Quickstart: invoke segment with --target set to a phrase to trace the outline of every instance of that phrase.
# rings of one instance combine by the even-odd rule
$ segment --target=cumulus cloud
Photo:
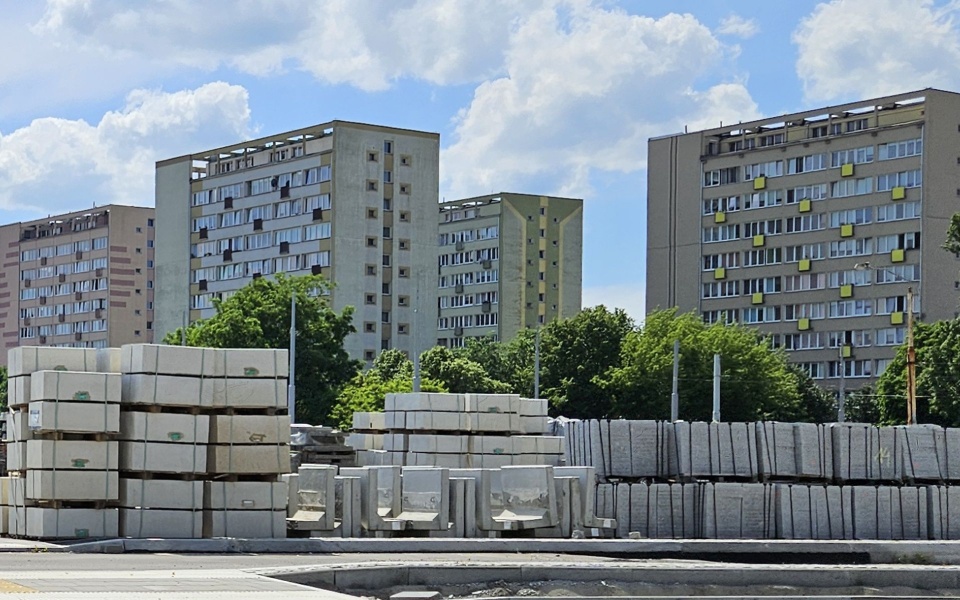
[[[214,81],[196,89],[169,93],[152,90],[135,90],[128,95],[125,106],[121,110],[109,112],[96,124],[57,118],[38,119],[26,126],[0,137],[0,209],[47,214],[71,210],[83,205],[115,203],[152,205],[154,193],[154,165],[157,160],[185,154],[200,148],[222,145],[252,136],[247,91],[242,87]]]
[[[749,119],[758,115],[758,109],[742,83],[733,82],[699,90],[694,87],[698,79],[723,57],[725,49],[708,28],[689,15],[670,14],[659,19],[633,15],[587,2],[575,2],[566,13],[546,8],[528,14],[512,37],[506,54],[505,75],[478,85],[470,104],[456,116],[454,142],[442,154],[444,182],[450,197],[508,189],[523,189],[527,182],[549,176],[555,188],[544,192],[578,196],[589,196],[591,171],[630,172],[644,168],[648,137],[681,131],[684,126],[715,126],[720,120]]]
[[[722,19],[716,31],[718,34],[737,37],[747,39],[756,35],[759,31],[759,27],[757,23],[754,19],[747,19],[738,15],[731,15]]]
[[[112,59],[136,57],[211,71],[224,65],[259,76],[287,70],[301,70],[332,84],[346,83],[368,91],[387,89],[396,78],[409,77],[443,85],[477,81],[494,74],[502,62],[502,54],[515,20],[524,11],[552,0],[520,4],[504,0],[465,3],[458,0],[402,0],[387,4],[377,0],[331,0],[320,3],[306,3],[295,0],[237,0],[224,5],[175,0],[151,4],[149,10],[122,0],[48,0],[45,13],[34,27],[34,32],[57,40],[61,44],[96,51]]]
[[[811,14],[801,21],[792,38],[798,49],[797,72],[803,83],[806,99],[813,101],[869,97],[908,91],[926,87],[960,87],[960,31],[955,20],[958,10],[955,1],[939,8],[932,0],[834,0],[817,5]]]

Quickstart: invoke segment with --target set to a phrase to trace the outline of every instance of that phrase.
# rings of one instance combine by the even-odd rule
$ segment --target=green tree
[[[399,376],[412,379],[413,371],[413,364],[402,351],[395,349],[389,349],[381,352],[374,361],[371,371],[376,372],[384,380],[388,380],[393,379]]]
[[[881,424],[881,420],[878,399],[875,388],[870,385],[864,385],[848,395],[845,404],[845,422]]]
[[[436,346],[423,353],[420,358],[422,375],[439,383],[451,393],[511,393],[511,388],[508,384],[489,377],[481,365],[467,358],[459,356],[450,349]]]
[[[281,273],[272,278],[258,277],[227,299],[214,301],[216,313],[213,317],[193,323],[186,330],[187,345],[226,348],[266,348],[289,349],[290,309],[291,297],[295,295],[297,302],[296,334],[297,338],[296,365],[297,421],[322,424],[331,411],[341,388],[355,376],[361,363],[350,359],[343,347],[344,338],[355,331],[352,322],[352,307],[347,307],[339,315],[329,305],[327,294],[332,286],[322,277],[313,275],[292,277]],[[179,345],[183,332],[179,328],[163,338],[166,344]]]
[[[948,228],[945,240],[941,247],[945,250],[955,255],[960,255],[960,213],[956,213],[951,218]]]
[[[6,366],[0,366],[0,411],[6,411],[8,404],[8,371]]]
[[[795,364],[788,364],[787,368],[796,380],[799,397],[799,416],[804,422],[825,423],[837,421],[837,403],[835,395],[831,392],[821,387],[810,377],[808,373]]]
[[[960,426],[960,359],[960,318],[930,323],[917,323],[914,327],[914,344],[916,351],[917,422],[935,423],[953,427]],[[899,347],[895,356],[877,381],[876,389],[879,420],[886,424],[897,424],[906,422],[906,344]]]
[[[805,417],[798,376],[788,367],[785,352],[771,348],[768,340],[753,329],[737,324],[706,324],[694,313],[678,315],[675,308],[648,314],[642,330],[629,333],[624,341],[621,364],[609,371],[603,379],[602,391],[612,402],[611,416],[627,418],[669,419],[672,381],[673,340],[680,339],[679,392],[680,418],[687,420],[710,420],[712,413],[713,357],[716,352],[721,355],[721,417],[726,421],[745,421],[765,419],[793,420]]]
[[[621,309],[608,310],[605,306],[599,305],[582,311],[573,317],[552,322],[543,329],[541,335],[541,396],[549,399],[555,413],[574,418],[613,416],[611,399],[604,393],[599,380],[608,371],[620,365],[622,344],[628,335],[635,330],[634,321]]]

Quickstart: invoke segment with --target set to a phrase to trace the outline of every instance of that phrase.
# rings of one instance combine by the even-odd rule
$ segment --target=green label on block
[[[89,537],[89,530],[85,528],[80,529],[80,528],[76,529],[75,530],[75,537],[80,538],[84,538]]]
[[[86,459],[80,458],[75,458],[71,460],[72,467],[77,468],[85,468],[90,460]]]
[[[84,401],[90,400],[90,393],[85,391],[78,391],[73,396],[73,400]]]
[[[168,434],[168,438],[173,441],[178,441],[182,440],[184,436],[181,432],[169,432]]]
[[[51,370],[58,371],[67,371],[67,370],[66,366],[62,365],[57,365]]]
[[[253,377],[259,375],[259,371],[257,368],[253,367],[247,367],[245,368],[244,369],[244,376],[251,377]]]

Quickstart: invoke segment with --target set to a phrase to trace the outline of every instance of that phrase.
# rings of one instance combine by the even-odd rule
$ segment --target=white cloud
[[[599,286],[583,287],[582,307],[587,308],[599,305],[603,305],[609,309],[622,308],[639,324],[643,322],[645,315],[645,288],[643,283],[627,283]]]
[[[958,9],[956,1],[939,8],[930,0],[834,0],[820,4],[800,24],[793,34],[793,42],[798,46],[797,72],[803,83],[806,99],[812,101],[840,99],[849,100],[909,91],[926,87],[957,88],[960,84],[960,34],[955,19]]]
[[[732,36],[747,39],[756,35],[759,31],[759,27],[755,19],[747,19],[738,15],[731,15],[722,19],[716,31],[718,34]]]
[[[22,128],[0,137],[0,209],[47,214],[71,210],[83,205],[115,203],[152,205],[154,194],[154,165],[157,160],[182,155],[203,147],[216,147],[251,136],[247,91],[242,87],[214,81],[197,89],[168,93],[138,89],[130,93],[122,110],[107,113],[95,126],[82,121],[53,118],[38,119]]]
[[[670,14],[659,19],[631,15],[619,9],[610,9],[587,2],[571,2],[566,13],[548,7],[528,14],[520,24],[506,52],[506,75],[479,85],[470,104],[456,116],[455,142],[442,153],[444,185],[449,197],[509,189],[523,190],[528,182],[550,180],[554,188],[537,192],[589,196],[591,171],[630,172],[644,168],[648,137],[680,131],[684,126],[757,117],[757,108],[742,83],[727,83],[698,92],[693,85],[722,58],[726,49],[705,26],[689,15]]]

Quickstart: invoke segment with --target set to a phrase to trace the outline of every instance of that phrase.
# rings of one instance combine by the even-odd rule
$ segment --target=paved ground
[[[333,584],[358,595],[383,595],[406,589],[433,589],[458,596],[500,596],[512,594],[550,596],[566,592],[590,596],[745,596],[759,594],[787,597],[828,594],[852,597],[865,594],[931,597],[960,591],[960,567],[921,565],[753,565],[684,560],[638,560],[553,554],[475,553],[412,554],[394,553],[287,555],[232,554],[228,555],[128,554],[73,554],[38,550],[0,553],[0,599],[107,598],[123,599],[174,598],[247,599],[346,598],[341,595],[308,586]]]

